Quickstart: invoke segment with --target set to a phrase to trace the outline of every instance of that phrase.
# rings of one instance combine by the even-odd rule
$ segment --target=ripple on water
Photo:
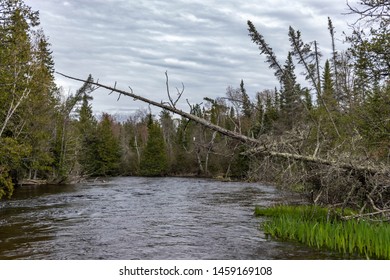
[[[204,179],[184,178],[151,178],[123,177],[110,179],[105,182],[91,182],[79,185],[67,186],[24,187],[16,191],[12,199],[1,204],[0,233],[0,259],[291,259],[339,258],[327,252],[320,252],[295,243],[278,242],[268,238],[259,229],[259,223],[263,220],[252,216],[255,205],[266,206],[276,202],[290,199],[273,187],[254,183],[222,182]]]

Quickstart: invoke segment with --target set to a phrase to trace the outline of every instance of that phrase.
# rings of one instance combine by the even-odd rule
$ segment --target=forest
[[[281,63],[272,50],[272,42],[268,43],[252,22],[248,21],[248,35],[279,81],[275,88],[262,90],[251,96],[246,90],[244,80],[234,86],[228,86],[225,95],[214,99],[206,96],[201,104],[189,104],[189,113],[179,110],[169,91],[167,72],[167,102],[156,105],[162,109],[158,115],[153,115],[151,110],[141,110],[120,121],[110,114],[94,115],[91,104],[94,90],[101,87],[120,94],[137,98],[132,91],[124,92],[112,87],[101,85],[89,74],[78,90],[65,98],[63,90],[54,83],[55,70],[50,44],[40,25],[39,14],[21,0],[1,0],[0,6],[0,198],[11,197],[15,187],[27,183],[66,183],[79,182],[92,177],[119,176],[202,176],[228,180],[242,180],[266,182],[301,193],[314,203],[357,208],[363,211],[370,208],[372,215],[390,213],[390,86],[389,75],[390,63],[389,8],[388,1],[362,0],[357,9],[351,6],[349,11],[359,16],[352,33],[345,36],[346,50],[336,50],[333,23],[328,19],[329,40],[332,50],[331,57],[323,58],[316,41],[305,42],[300,31],[290,27],[288,31],[291,48]],[[305,86],[298,83],[296,66],[304,70]],[[179,98],[184,90],[177,89]]]

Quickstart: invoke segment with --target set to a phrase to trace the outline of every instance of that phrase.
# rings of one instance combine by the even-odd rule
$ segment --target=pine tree
[[[0,2],[0,91],[0,143],[8,143],[7,148],[0,144],[0,155],[5,151],[17,153],[13,156],[0,159],[1,178],[11,178],[14,184],[18,178],[25,175],[24,170],[29,168],[30,176],[36,177],[38,171],[44,171],[43,177],[47,177],[53,161],[51,141],[53,133],[56,106],[55,89],[53,73],[54,69],[48,42],[44,35],[42,30],[34,31],[39,24],[38,12],[34,11],[20,0],[5,0]],[[15,163],[15,159],[23,159],[24,165]]]
[[[103,113],[102,119],[98,125],[97,130],[96,157],[94,163],[96,167],[95,174],[93,175],[104,176],[109,176],[118,175],[119,169],[120,168],[121,154],[119,139],[114,135],[113,130],[113,125],[114,121],[110,115]]]
[[[31,40],[29,35],[30,27],[24,15],[24,10],[20,7],[14,5],[13,1],[7,1],[1,4],[6,6],[2,8],[0,17],[3,21],[0,30],[1,41],[0,50],[0,59],[1,63],[0,68],[0,112],[0,138],[5,132],[13,137],[23,121],[22,119],[16,117],[19,112],[20,107],[31,92],[31,83],[33,74],[30,66],[32,62],[32,47]]]
[[[347,37],[347,41],[351,43],[350,51],[355,58],[355,68],[358,73],[359,87],[370,88],[374,87],[375,83],[379,83],[384,84],[389,81],[390,71],[390,33],[389,14],[390,10],[388,1],[363,0],[359,2],[360,7],[356,8],[349,5],[350,12],[359,16],[359,18],[353,26],[354,30],[351,36]]]
[[[55,126],[55,118],[57,111],[58,100],[56,95],[58,90],[54,82],[54,63],[49,49],[50,45],[41,29],[33,33],[32,58],[31,66],[33,70],[34,80],[29,84],[30,93],[21,106],[20,118],[24,120],[24,128],[21,134],[25,143],[29,143],[32,148],[32,153],[26,160],[26,165],[29,169],[29,177],[34,179],[38,177],[45,178],[51,176],[54,163],[53,146],[53,142]]]
[[[335,111],[337,108],[337,101],[335,97],[334,85],[333,82],[331,73],[330,64],[328,60],[326,60],[324,69],[323,78],[323,84],[322,82],[323,88],[322,92],[323,96],[323,101],[324,103],[330,111]],[[320,106],[322,105],[320,102]]]
[[[167,174],[168,168],[168,162],[166,150],[166,146],[164,140],[162,130],[158,123],[154,121],[151,115],[149,115],[148,128],[148,139],[144,150],[141,158],[140,171],[141,175],[146,176],[162,176]]]
[[[166,110],[162,110],[160,114],[160,119],[161,127],[163,134],[164,141],[166,145],[166,146],[168,161],[169,171],[173,165],[174,165],[176,160],[174,154],[176,142],[175,139],[176,134],[174,122],[172,118],[170,113]]]
[[[273,101],[271,93],[268,91],[266,91],[266,96],[265,109],[263,121],[263,129],[265,133],[269,133],[273,128],[275,123],[278,119],[278,111]]]
[[[390,151],[390,118],[385,116],[390,116],[390,82],[389,84],[376,88],[373,93],[369,95],[365,103],[357,109],[357,114],[355,114],[356,122],[358,124],[357,128],[363,137],[367,150],[373,158],[377,160],[379,159],[388,162]]]
[[[244,81],[242,80],[241,79],[240,85],[240,89],[242,96],[242,112],[243,116],[249,119],[251,118],[253,111],[253,106],[247,93],[244,85]]]
[[[93,114],[91,104],[88,102],[93,99],[88,93],[88,89],[86,87],[82,93],[81,102],[82,102],[81,106],[78,111],[79,119],[77,123],[77,127],[78,133],[80,140],[80,146],[78,154],[79,155],[78,160],[81,166],[81,170],[83,174],[90,175],[96,175],[99,165],[97,162],[99,161],[98,153],[97,152],[99,138],[97,131],[97,121]],[[91,79],[91,76],[88,78]]]
[[[0,138],[0,200],[3,196],[10,198],[12,195],[17,178],[15,172],[22,167],[22,158],[30,154],[31,150],[30,146],[18,143],[17,141],[9,137]]]
[[[284,116],[285,120],[285,125],[286,123],[288,129],[292,128],[294,124],[298,122],[299,115],[297,115],[300,105],[300,91],[299,86],[296,81],[295,68],[292,58],[292,53],[289,51],[283,73],[281,77],[281,88],[280,92],[281,96],[281,111]]]

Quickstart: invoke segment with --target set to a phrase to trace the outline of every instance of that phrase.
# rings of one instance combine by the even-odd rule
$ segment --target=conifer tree
[[[79,155],[78,160],[81,166],[81,170],[83,174],[88,175],[96,175],[98,169],[97,156],[98,141],[97,126],[97,121],[93,114],[91,105],[89,101],[93,99],[88,93],[88,89],[84,89],[82,93],[81,102],[81,106],[78,111],[79,115],[79,119],[77,123],[77,128],[80,141],[80,146],[78,154]]]
[[[300,120],[296,120],[299,116],[297,114],[300,104],[300,91],[299,86],[296,81],[296,76],[294,72],[295,68],[292,58],[292,53],[289,51],[283,73],[281,77],[281,88],[280,92],[281,96],[281,110],[284,115],[285,121],[288,129],[291,129],[295,120],[295,123]]]
[[[358,7],[348,4],[351,13],[359,16],[358,21],[352,26],[354,27],[353,34],[346,39],[351,43],[350,51],[355,58],[355,67],[359,74],[360,86],[368,87],[372,88],[377,82],[381,83],[385,83],[389,81],[390,71],[390,22],[389,18],[390,6],[388,0],[361,0]]]
[[[244,85],[244,81],[242,80],[241,79],[240,85],[240,89],[242,96],[242,110],[243,116],[249,119],[251,118],[253,111],[253,106],[247,93]]]
[[[144,150],[141,158],[140,171],[141,175],[146,176],[162,176],[167,174],[168,168],[168,162],[166,150],[166,146],[164,140],[162,131],[160,125],[156,122],[155,122],[150,113],[148,124],[148,139]]]
[[[29,169],[29,177],[34,179],[38,177],[45,178],[51,176],[54,160],[52,149],[54,144],[52,140],[54,136],[56,109],[59,103],[56,95],[58,90],[54,82],[54,63],[49,49],[50,45],[42,30],[38,30],[37,32],[33,32],[32,61],[30,65],[33,69],[34,80],[29,84],[30,93],[20,107],[20,116],[24,121],[24,128],[21,135],[23,135],[25,143],[29,143],[32,148],[32,152],[26,161],[26,165]]]
[[[121,154],[119,139],[114,135],[113,130],[113,120],[111,116],[104,113],[102,119],[98,125],[97,129],[96,150],[96,157],[94,161],[95,167],[95,175],[102,176],[109,176],[118,175],[119,170],[120,166]]]
[[[160,114],[160,119],[161,127],[163,134],[164,141],[166,145],[166,149],[168,158],[168,164],[170,170],[172,165],[174,165],[176,160],[174,154],[176,142],[175,140],[176,134],[174,122],[169,112],[165,110],[162,110]]]
[[[322,91],[324,104],[328,107],[330,111],[335,111],[337,106],[337,101],[335,97],[334,84],[332,78],[330,66],[330,64],[328,60],[326,60],[324,68],[323,79],[323,89]],[[320,106],[322,105],[321,103]]]
[[[0,159],[1,178],[12,177],[13,185],[20,176],[27,176],[24,172],[26,168],[30,170],[30,177],[37,177],[37,170],[44,171],[43,177],[47,177],[53,161],[51,141],[54,125],[56,100],[55,95],[56,91],[54,83],[53,70],[53,62],[49,48],[50,45],[44,35],[42,30],[34,30],[39,24],[39,13],[35,12],[21,0],[5,0],[0,2],[0,90],[0,143],[8,143],[6,151],[11,152],[15,148],[15,156]],[[14,160],[23,158],[24,165],[18,164]],[[0,145],[0,154],[4,152],[5,146]]]

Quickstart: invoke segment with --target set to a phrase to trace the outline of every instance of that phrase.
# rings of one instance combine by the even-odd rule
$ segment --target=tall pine
[[[141,159],[140,168],[140,172],[142,176],[162,176],[167,174],[168,168],[168,161],[165,143],[162,130],[159,124],[155,122],[150,113],[148,124],[148,139],[144,150]]]

